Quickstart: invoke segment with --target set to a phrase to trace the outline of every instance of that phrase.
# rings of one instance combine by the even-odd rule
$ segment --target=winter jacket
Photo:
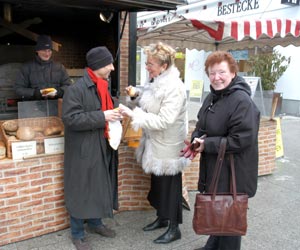
[[[26,63],[22,65],[21,69],[16,79],[15,86],[16,95],[23,100],[35,100],[34,93],[36,89],[40,90],[46,88],[52,87],[57,90],[57,94],[56,98],[60,98],[63,97],[64,92],[67,86],[71,85],[71,81],[67,73],[65,68],[62,64],[58,62],[54,62],[53,60],[45,61],[42,60],[36,55],[35,59]]]
[[[229,86],[222,90],[215,91],[211,87],[211,93],[206,97],[198,114],[198,120],[195,131],[192,134],[191,138],[199,137],[205,133],[207,136],[204,141],[204,150],[201,154],[200,163],[200,174],[198,186],[201,192],[208,191],[211,181],[216,161],[221,139],[223,137],[227,137],[227,145],[225,159],[221,172],[218,189],[219,192],[229,192],[229,153],[233,153],[236,172],[237,191],[246,193],[251,197],[255,195],[257,187],[258,169],[258,134],[260,118],[260,113],[251,98],[251,90],[243,78],[236,76],[232,81]]]
[[[104,113],[101,109],[101,101],[98,96],[96,86],[90,79],[85,69],[84,76],[75,83],[68,87],[63,98],[62,117],[65,128],[64,174],[64,189],[65,201],[68,212],[75,218],[100,218],[113,216],[113,209],[117,209],[117,178],[118,152],[112,149],[104,136],[105,122],[105,118]]]
[[[144,88],[137,101],[139,106],[134,109],[134,114],[132,118],[132,124],[134,128],[143,128],[143,134],[138,148],[136,154],[138,162],[142,163],[142,167],[145,173],[151,173],[158,176],[165,175],[174,175],[181,172],[188,165],[189,161],[183,157],[179,157],[180,150],[184,147],[184,140],[187,135],[186,96],[185,87],[179,77],[179,70],[172,65],[170,68],[157,77],[145,84]]]

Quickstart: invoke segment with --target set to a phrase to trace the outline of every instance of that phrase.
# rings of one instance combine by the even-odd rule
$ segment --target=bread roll
[[[27,127],[25,126],[23,127],[19,127],[17,131],[17,135],[16,135],[18,139],[28,141],[28,140],[32,140],[35,136],[35,132],[31,127]]]
[[[4,122],[2,126],[3,126],[4,130],[7,132],[16,132],[18,129],[18,125],[17,121],[11,120]]]
[[[50,127],[46,127],[44,130],[44,135],[46,136],[57,135],[61,134],[61,133],[63,129],[61,126],[48,126]]]
[[[0,141],[0,159],[2,159],[6,158],[6,147],[4,142],[2,141]]]
[[[137,96],[137,92],[135,87],[131,87],[128,91],[128,95],[131,97],[136,97]]]
[[[42,95],[46,95],[50,93],[55,91],[57,89],[53,88],[44,88],[46,89],[42,89],[41,92]]]

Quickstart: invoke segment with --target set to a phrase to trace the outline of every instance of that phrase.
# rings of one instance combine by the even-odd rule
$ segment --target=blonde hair
[[[160,65],[167,64],[167,68],[168,68],[173,65],[175,61],[175,57],[176,51],[170,46],[161,42],[156,43],[158,44],[151,44],[148,46],[144,47],[144,52],[149,58],[149,56],[154,58],[157,59],[160,64]]]

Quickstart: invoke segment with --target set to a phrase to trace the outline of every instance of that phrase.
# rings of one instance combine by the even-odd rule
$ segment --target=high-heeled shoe
[[[166,244],[172,242],[176,240],[181,239],[181,233],[179,227],[177,223],[170,223],[168,230],[162,235],[153,241],[155,242],[153,243],[160,244]]]
[[[143,228],[143,231],[153,231],[153,230],[165,227],[169,226],[168,225],[168,220],[164,220],[158,217],[155,221],[149,224]]]

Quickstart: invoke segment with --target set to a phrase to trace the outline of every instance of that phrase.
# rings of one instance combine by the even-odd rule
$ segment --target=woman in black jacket
[[[238,67],[236,62],[230,53],[222,51],[216,51],[209,55],[205,63],[205,70],[210,80],[210,93],[205,99],[203,104],[198,114],[198,121],[195,129],[192,135],[192,142],[197,142],[201,145],[194,150],[201,153],[200,164],[200,173],[198,186],[199,192],[204,192],[208,191],[211,181],[217,156],[219,150],[221,138],[226,136],[227,140],[226,153],[233,153],[236,172],[237,191],[241,193],[247,193],[251,198],[255,195],[257,187],[258,167],[258,134],[260,118],[260,113],[251,98],[251,89],[242,77],[237,76]],[[241,236],[215,236],[211,235],[204,247],[197,250],[241,250]],[[223,166],[218,186],[218,192],[229,192],[229,161],[225,155],[225,166]],[[207,136],[203,139],[199,138],[205,134]]]

